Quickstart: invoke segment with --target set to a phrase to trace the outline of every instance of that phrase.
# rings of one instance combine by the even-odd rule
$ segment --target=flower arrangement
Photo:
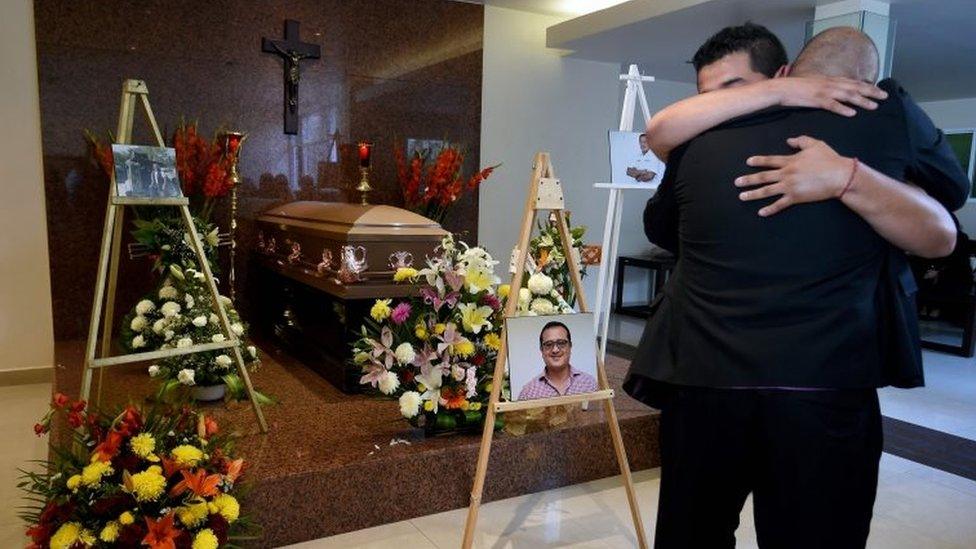
[[[499,165],[488,167],[475,173],[465,180],[461,173],[464,155],[456,146],[447,143],[435,156],[430,149],[414,150],[407,164],[404,152],[400,147],[395,150],[398,182],[404,199],[405,207],[440,223],[445,219],[451,205],[467,192],[473,192],[486,180]],[[428,163],[434,157],[433,164]]]
[[[565,301],[570,305],[575,305],[576,300],[575,291],[569,271],[569,264],[565,256],[561,242],[555,217],[551,215],[546,221],[539,220],[539,234],[530,240],[529,253],[533,260],[538,274],[544,275],[553,282],[553,289],[560,295],[565,297]],[[572,244],[572,252],[580,269],[581,280],[586,274],[586,270],[581,261],[581,255],[584,244],[583,240],[586,230],[586,226],[578,226],[569,228]],[[567,212],[566,218],[569,225],[569,216]]]
[[[254,528],[242,514],[238,497],[245,461],[235,457],[230,440],[220,435],[217,422],[186,407],[142,410],[130,405],[115,416],[87,410],[86,404],[59,393],[54,397],[50,411],[33,429],[40,436],[48,431],[54,414],[66,413],[69,424],[76,428],[70,446],[52,446],[52,461],[43,462],[43,472],[23,472],[19,485],[31,503],[20,515],[29,525],[27,532],[33,548],[130,547],[214,549],[228,546],[231,539],[240,539]]]
[[[501,344],[504,293],[496,291],[498,280],[493,269],[497,263],[483,248],[471,247],[448,236],[444,238],[433,259],[429,259],[425,269],[399,268],[394,275],[394,282],[420,282],[419,297],[399,300],[377,299],[370,312],[372,318],[362,328],[362,336],[353,346],[354,361],[362,369],[361,383],[375,388],[382,394],[399,399],[400,413],[414,425],[450,429],[481,424],[491,389],[494,362]]]
[[[121,332],[122,345],[128,352],[137,352],[187,347],[197,344],[223,341],[225,337],[203,273],[192,268],[182,269],[174,264],[168,267],[168,275],[158,289],[141,300],[125,318]],[[240,399],[246,398],[245,388],[237,373],[230,349],[174,356],[149,366],[148,374],[162,382],[160,393],[165,395],[179,386],[208,386],[226,384],[232,397]],[[219,296],[227,311],[234,335],[240,338],[240,351],[249,370],[253,371],[259,363],[257,349],[252,345],[246,345],[247,329],[229,298]],[[271,402],[262,396],[261,401]]]

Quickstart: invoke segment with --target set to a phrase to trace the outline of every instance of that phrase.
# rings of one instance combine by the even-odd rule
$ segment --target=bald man
[[[931,231],[928,241],[907,235],[908,244],[934,255],[943,253],[939,225],[945,209],[926,194],[899,181],[911,180],[951,207],[958,207],[969,193],[968,181],[935,127],[894,81],[879,83],[887,97],[850,118],[820,109],[772,108],[714,127],[671,151],[662,186],[645,213],[645,227],[652,242],[660,235],[661,210],[669,207],[678,226],[673,240],[679,257],[673,276],[654,305],[625,386],[630,393],[661,408],[662,475],[656,547],[731,547],[745,497],[753,493],[757,537],[761,547],[864,547],[869,532],[881,449],[881,429],[876,388],[891,383],[889,324],[887,273],[900,272],[895,244],[903,215],[929,220],[917,232]],[[819,34],[783,75],[833,74],[866,84],[876,79],[877,53],[865,37],[842,30]],[[912,290],[910,279],[895,281],[908,296]]]

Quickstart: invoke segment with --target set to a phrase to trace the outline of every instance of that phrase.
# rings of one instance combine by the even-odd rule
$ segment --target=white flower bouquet
[[[218,315],[214,311],[212,298],[207,288],[204,274],[192,268],[182,269],[175,264],[169,266],[167,276],[160,287],[140,301],[124,319],[120,334],[122,347],[130,352],[138,352],[189,347],[195,344],[225,341]],[[148,368],[149,375],[161,382],[160,394],[165,394],[180,386],[208,386],[226,384],[230,395],[235,398],[247,398],[243,383],[238,375],[230,348],[214,351],[181,355],[161,360]],[[220,295],[231,324],[231,329],[240,340],[240,351],[249,371],[253,371],[259,363],[256,346],[246,344],[247,329],[229,298]],[[261,396],[262,401],[271,402],[267,397]]]

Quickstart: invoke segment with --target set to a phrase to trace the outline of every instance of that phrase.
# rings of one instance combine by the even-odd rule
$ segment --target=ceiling
[[[485,0],[480,3],[538,13],[567,16],[567,20],[549,28],[547,42],[550,47],[571,50],[570,57],[620,63],[640,63],[643,71],[660,79],[694,83],[693,70],[687,62],[700,44],[719,28],[750,20],[765,25],[780,37],[792,57],[803,44],[806,22],[813,18],[814,5],[832,3],[827,0]],[[920,101],[926,101],[976,96],[976,0],[891,0],[891,15],[897,23],[892,74]],[[591,12],[575,16],[571,9]]]

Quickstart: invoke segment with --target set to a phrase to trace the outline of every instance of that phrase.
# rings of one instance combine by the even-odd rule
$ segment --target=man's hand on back
[[[772,169],[737,178],[734,183],[738,187],[764,186],[739,193],[740,200],[749,201],[781,195],[775,202],[759,210],[759,215],[766,217],[773,215],[793,205],[820,201],[838,197],[852,175],[853,161],[840,155],[824,142],[807,136],[788,138],[788,145],[801,150],[792,155],[753,156],[746,160],[749,166]]]
[[[887,99],[888,93],[874,85],[845,78],[833,77],[787,77],[774,79],[761,83],[774,89],[778,96],[778,104],[783,106],[819,108],[844,116],[850,117],[856,114],[855,106],[870,110],[877,109],[877,100]]]

